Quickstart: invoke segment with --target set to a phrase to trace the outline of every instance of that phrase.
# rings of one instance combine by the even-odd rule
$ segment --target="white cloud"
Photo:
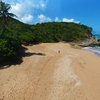
[[[71,19],[63,18],[62,21],[65,22],[69,22],[80,23],[80,21],[76,21],[75,19]]]
[[[26,23],[32,23],[30,24],[34,23],[38,23],[41,22],[39,23],[48,22],[54,21],[57,22],[70,22],[79,23],[79,21],[77,21],[74,19],[62,18],[62,19],[58,17],[52,18],[50,18],[50,17],[43,14],[39,14],[43,12],[41,11],[44,11],[49,3],[47,2],[50,0],[5,0],[6,2],[11,4],[12,9],[9,11],[15,14],[16,16],[17,14],[17,19],[18,19],[23,22]]]
[[[28,14],[28,15],[23,16],[21,19],[22,22],[27,23],[32,23],[32,22],[34,18],[32,15]]]
[[[80,23],[80,21],[76,21],[75,19],[71,19],[65,18],[60,19],[59,17],[55,17],[54,21],[57,22],[71,22],[76,23]]]
[[[24,6],[23,8],[22,4],[17,3],[17,4],[12,5],[12,9],[9,11],[15,14],[19,17],[20,17],[24,14],[23,9],[24,11]]]
[[[35,13],[37,10],[42,11],[44,11],[46,7],[48,0],[28,0],[30,1],[24,0],[17,0],[15,1],[17,2],[13,2],[16,0],[11,0],[12,1],[6,0],[7,1],[10,3],[11,3],[11,5],[12,9],[9,11],[15,14],[16,16],[17,14],[17,20],[18,18],[21,22],[22,21],[26,23],[30,23],[31,22],[32,24],[33,20],[33,16],[35,15],[36,17]]]
[[[61,20],[57,17],[55,17],[55,22],[60,22]]]
[[[37,20],[41,23],[46,22],[51,22],[52,20],[52,19],[42,14],[41,13],[38,17],[39,20]]]

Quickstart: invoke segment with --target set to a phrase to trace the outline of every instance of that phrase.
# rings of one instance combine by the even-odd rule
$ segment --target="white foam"
[[[97,54],[100,54],[100,47],[87,47],[83,48],[83,49],[93,52]]]

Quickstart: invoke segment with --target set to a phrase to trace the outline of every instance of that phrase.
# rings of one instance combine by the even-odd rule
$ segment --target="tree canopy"
[[[1,24],[2,24],[2,28],[7,28],[8,21],[9,19],[7,18],[11,17],[15,17],[17,15],[13,15],[15,14],[9,12],[11,8],[11,5],[4,2],[0,1],[0,18],[2,19]]]
[[[5,2],[0,1],[0,62],[1,66],[2,64],[7,62],[8,61],[16,59],[19,51],[19,49],[21,46],[20,41],[15,38],[18,38],[14,36],[14,33],[13,35],[9,28],[10,23],[9,19],[15,16],[13,13],[9,13],[9,11],[11,8],[11,6],[10,5],[5,3]]]

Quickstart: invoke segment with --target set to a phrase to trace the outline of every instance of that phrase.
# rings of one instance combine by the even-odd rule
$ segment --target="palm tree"
[[[6,3],[2,1],[0,1],[0,18],[2,22],[2,26],[3,28],[7,28],[8,20],[10,18],[12,18],[16,16],[17,15],[13,15],[15,14],[9,12],[10,8],[11,10],[11,5]]]

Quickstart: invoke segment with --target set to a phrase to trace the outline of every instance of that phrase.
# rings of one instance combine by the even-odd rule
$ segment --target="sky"
[[[12,8],[10,11],[11,12],[17,15],[17,18],[21,21],[25,23],[31,24],[47,22],[53,22],[51,21],[60,22],[72,22],[79,23],[91,26],[93,28],[93,32],[96,34],[100,34],[100,21],[99,23],[100,15],[100,0],[3,0],[7,3],[11,4]]]

